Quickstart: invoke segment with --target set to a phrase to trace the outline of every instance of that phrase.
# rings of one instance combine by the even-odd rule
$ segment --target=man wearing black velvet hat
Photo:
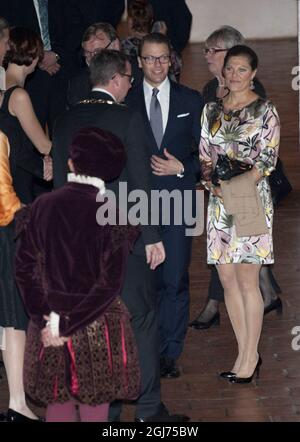
[[[93,89],[89,96],[58,119],[54,129],[53,144],[52,148],[54,168],[54,186],[59,187],[65,183],[68,171],[68,147],[75,132],[79,129],[86,126],[95,126],[109,131],[120,138],[125,147],[127,155],[127,162],[119,178],[110,183],[106,186],[118,196],[119,182],[125,182],[128,186],[128,191],[141,190],[150,196],[150,155],[141,117],[138,113],[130,111],[126,106],[121,104],[131,86],[132,75],[130,63],[125,55],[117,51],[104,50],[94,56],[90,63],[91,79]],[[137,343],[141,372],[141,393],[136,402],[136,420],[144,422],[156,422],[185,421],[189,419],[185,416],[169,415],[167,410],[161,402],[159,360],[159,351],[157,317],[155,301],[155,290],[152,270],[164,261],[165,255],[163,246],[156,227],[144,224],[141,228],[141,236],[135,245],[133,252],[129,257],[125,282],[121,296],[131,315],[131,322]],[[111,409],[110,420],[115,421],[120,420],[121,404],[115,404]]]
[[[68,174],[68,183],[55,191],[42,196],[31,205],[26,207],[18,225],[19,241],[16,257],[16,277],[30,320],[27,332],[24,367],[25,392],[35,401],[47,407],[46,422],[77,422],[76,404],[78,405],[80,422],[108,422],[109,403],[117,399],[132,399],[138,396],[140,388],[139,364],[135,342],[130,325],[129,313],[119,297],[123,285],[128,256],[140,232],[138,227],[106,224],[98,213],[105,202],[106,184],[120,174],[126,163],[125,149],[119,138],[108,132],[95,127],[87,127],[77,132],[71,144],[69,164],[72,172]]]

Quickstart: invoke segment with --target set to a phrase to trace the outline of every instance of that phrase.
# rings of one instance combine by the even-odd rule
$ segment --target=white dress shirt
[[[114,94],[112,94],[106,90],[102,88],[94,87],[92,90],[92,92],[101,92],[106,94],[112,97],[113,101],[117,102],[116,98],[112,95]]]
[[[156,87],[159,91],[157,98],[160,104],[162,113],[163,125],[163,132],[165,132],[168,120],[169,113],[170,99],[170,82],[168,76],[160,85]],[[148,118],[150,121],[150,105],[154,86],[153,88],[144,78],[143,84],[143,88],[144,92],[145,102]]]

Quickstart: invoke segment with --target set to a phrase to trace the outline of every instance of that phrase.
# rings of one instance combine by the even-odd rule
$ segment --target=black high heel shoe
[[[235,376],[230,378],[229,381],[229,382],[243,384],[252,382],[252,380],[255,374],[256,374],[256,377],[258,380],[259,376],[260,368],[262,364],[262,359],[259,355],[259,358],[253,373],[250,377],[244,378],[239,377]]]
[[[220,313],[218,312],[216,312],[211,318],[210,320],[203,322],[205,321],[200,321],[197,319],[196,319],[189,323],[189,327],[199,330],[203,329],[207,329],[211,327],[212,326],[219,326],[220,324]]]
[[[236,373],[230,371],[227,371],[219,373],[219,377],[223,377],[221,378],[229,380],[237,375],[236,374]]]
[[[265,315],[274,310],[276,310],[276,312],[277,316],[281,316],[283,308],[281,299],[279,298],[281,297],[277,297],[277,298],[264,308],[264,315]]]
[[[8,409],[6,416],[6,422],[26,422],[30,423],[37,422],[43,422],[46,420],[38,416],[38,419],[32,419],[14,410],[10,409]]]

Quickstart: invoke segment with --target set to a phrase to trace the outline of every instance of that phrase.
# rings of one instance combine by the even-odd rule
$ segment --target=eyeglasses
[[[93,57],[97,54],[101,52],[104,48],[97,48],[97,49],[93,51],[83,50],[83,55],[84,57],[88,57],[92,58]]]
[[[157,61],[159,61],[159,63],[164,64],[168,63],[170,60],[170,55],[162,55],[158,57],[152,56],[144,56],[146,57],[140,56],[140,58],[144,60],[146,64],[152,65],[153,64]]]
[[[219,52],[228,51],[228,49],[215,48],[211,47],[213,48],[205,48],[203,49],[203,53],[204,55],[211,54],[209,55],[214,55]]]
[[[132,75],[124,73],[120,73],[121,76],[125,76],[128,77],[131,84],[134,82],[134,77]]]
[[[114,39],[112,40],[110,40],[108,44],[104,47],[102,48],[98,48],[93,51],[83,50],[83,53],[84,57],[89,57],[91,58],[102,51],[109,48],[109,46],[113,43]]]
[[[130,74],[123,73],[119,73],[120,76],[123,76],[128,77],[131,84],[134,82],[134,77]],[[117,73],[113,75],[112,79],[114,79],[117,74]]]

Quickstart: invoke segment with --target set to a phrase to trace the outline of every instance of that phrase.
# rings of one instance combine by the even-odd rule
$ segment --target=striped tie
[[[41,36],[44,46],[44,50],[48,51],[51,50],[50,38],[49,33],[48,12],[48,0],[37,0],[38,2],[41,30]]]

